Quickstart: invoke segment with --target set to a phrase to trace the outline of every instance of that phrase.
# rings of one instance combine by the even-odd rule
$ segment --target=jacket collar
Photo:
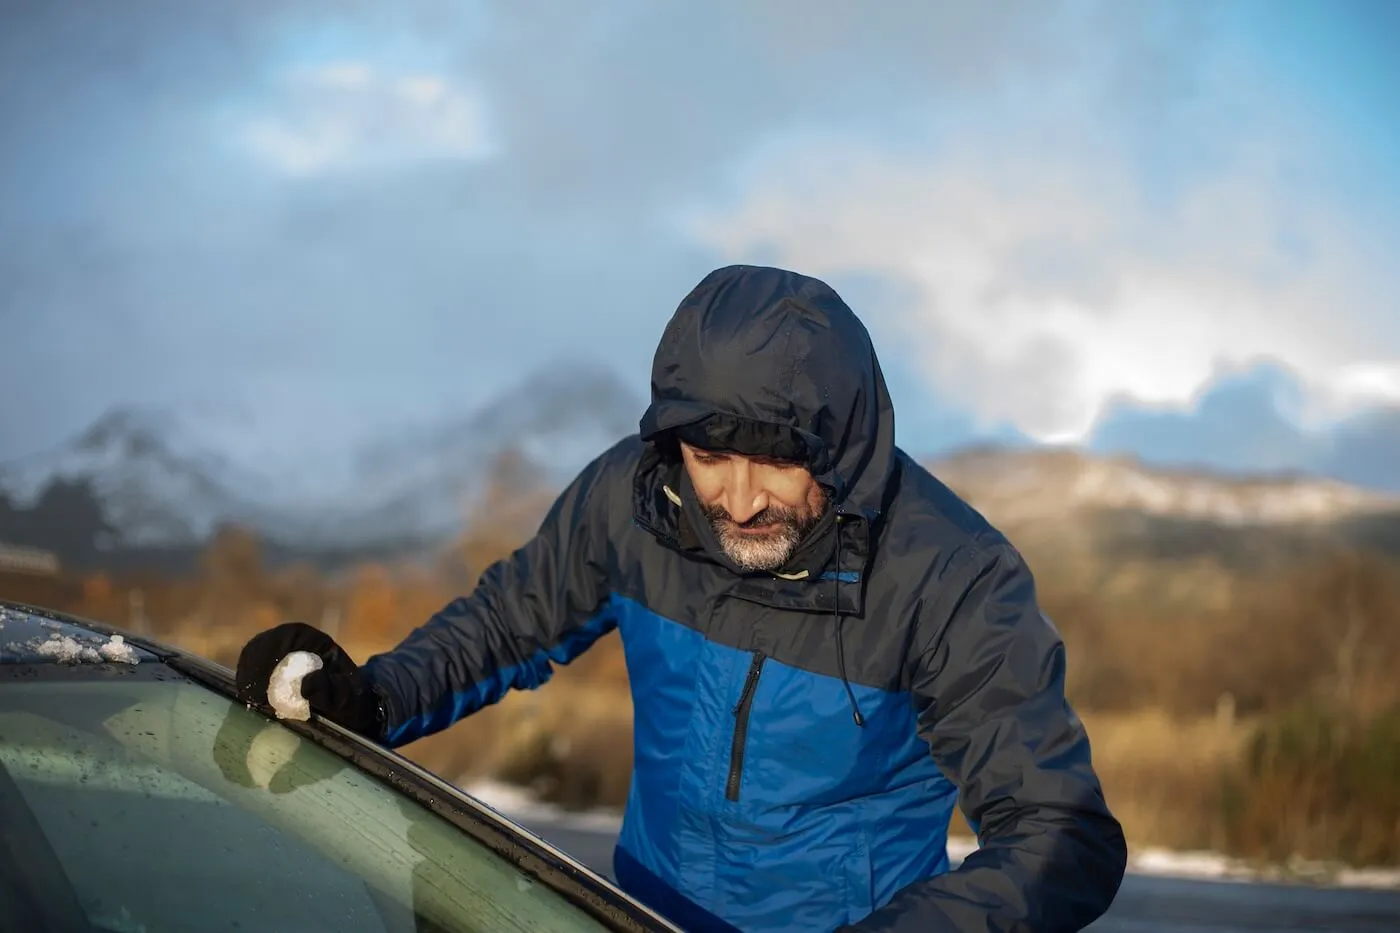
[[[863,612],[866,574],[871,554],[869,522],[864,515],[837,510],[828,514],[799,548],[787,565],[776,572],[742,570],[726,558],[711,527],[704,519],[682,464],[663,459],[653,445],[648,445],[634,475],[633,492],[634,521],[665,546],[692,559],[711,563],[734,581],[727,594],[773,608],[860,616]]]

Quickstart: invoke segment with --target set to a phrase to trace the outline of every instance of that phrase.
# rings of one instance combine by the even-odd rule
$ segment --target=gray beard
[[[800,517],[788,510],[779,511],[780,520],[778,526],[770,532],[761,536],[745,535],[734,531],[732,519],[723,508],[706,508],[704,512],[725,555],[738,567],[747,571],[775,571],[789,561],[807,533],[820,521],[822,513]]]
[[[716,535],[726,556],[742,569],[752,571],[774,571],[786,564],[800,542],[801,532],[791,524],[785,524],[771,533],[760,537],[737,535],[725,522],[716,522],[715,527]]]

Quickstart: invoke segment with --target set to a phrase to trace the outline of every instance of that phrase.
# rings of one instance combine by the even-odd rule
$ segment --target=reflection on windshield
[[[595,920],[425,808],[274,722],[191,683],[103,679],[90,681],[10,682],[0,686],[0,821],[8,838],[28,832],[26,865],[7,865],[0,846],[0,876],[20,871],[31,898],[44,894],[44,911],[80,910],[91,929],[124,933],[298,931],[389,933],[603,930]]]

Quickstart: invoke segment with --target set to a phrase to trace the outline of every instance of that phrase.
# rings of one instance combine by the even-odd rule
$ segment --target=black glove
[[[267,697],[269,681],[275,667],[287,655],[295,651],[307,651],[318,655],[323,663],[322,668],[306,674],[301,683],[301,694],[316,713],[350,730],[377,741],[381,738],[384,725],[383,710],[378,696],[359,667],[329,635],[305,623],[289,622],[260,633],[252,638],[241,651],[236,670],[235,683],[239,699],[262,711],[272,712]]]

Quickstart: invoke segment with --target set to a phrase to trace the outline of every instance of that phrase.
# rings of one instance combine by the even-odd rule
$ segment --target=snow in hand
[[[278,718],[305,721],[310,718],[309,702],[300,694],[301,683],[306,674],[319,669],[323,666],[322,659],[315,653],[304,651],[293,651],[283,658],[274,669],[269,680],[268,701]]]

